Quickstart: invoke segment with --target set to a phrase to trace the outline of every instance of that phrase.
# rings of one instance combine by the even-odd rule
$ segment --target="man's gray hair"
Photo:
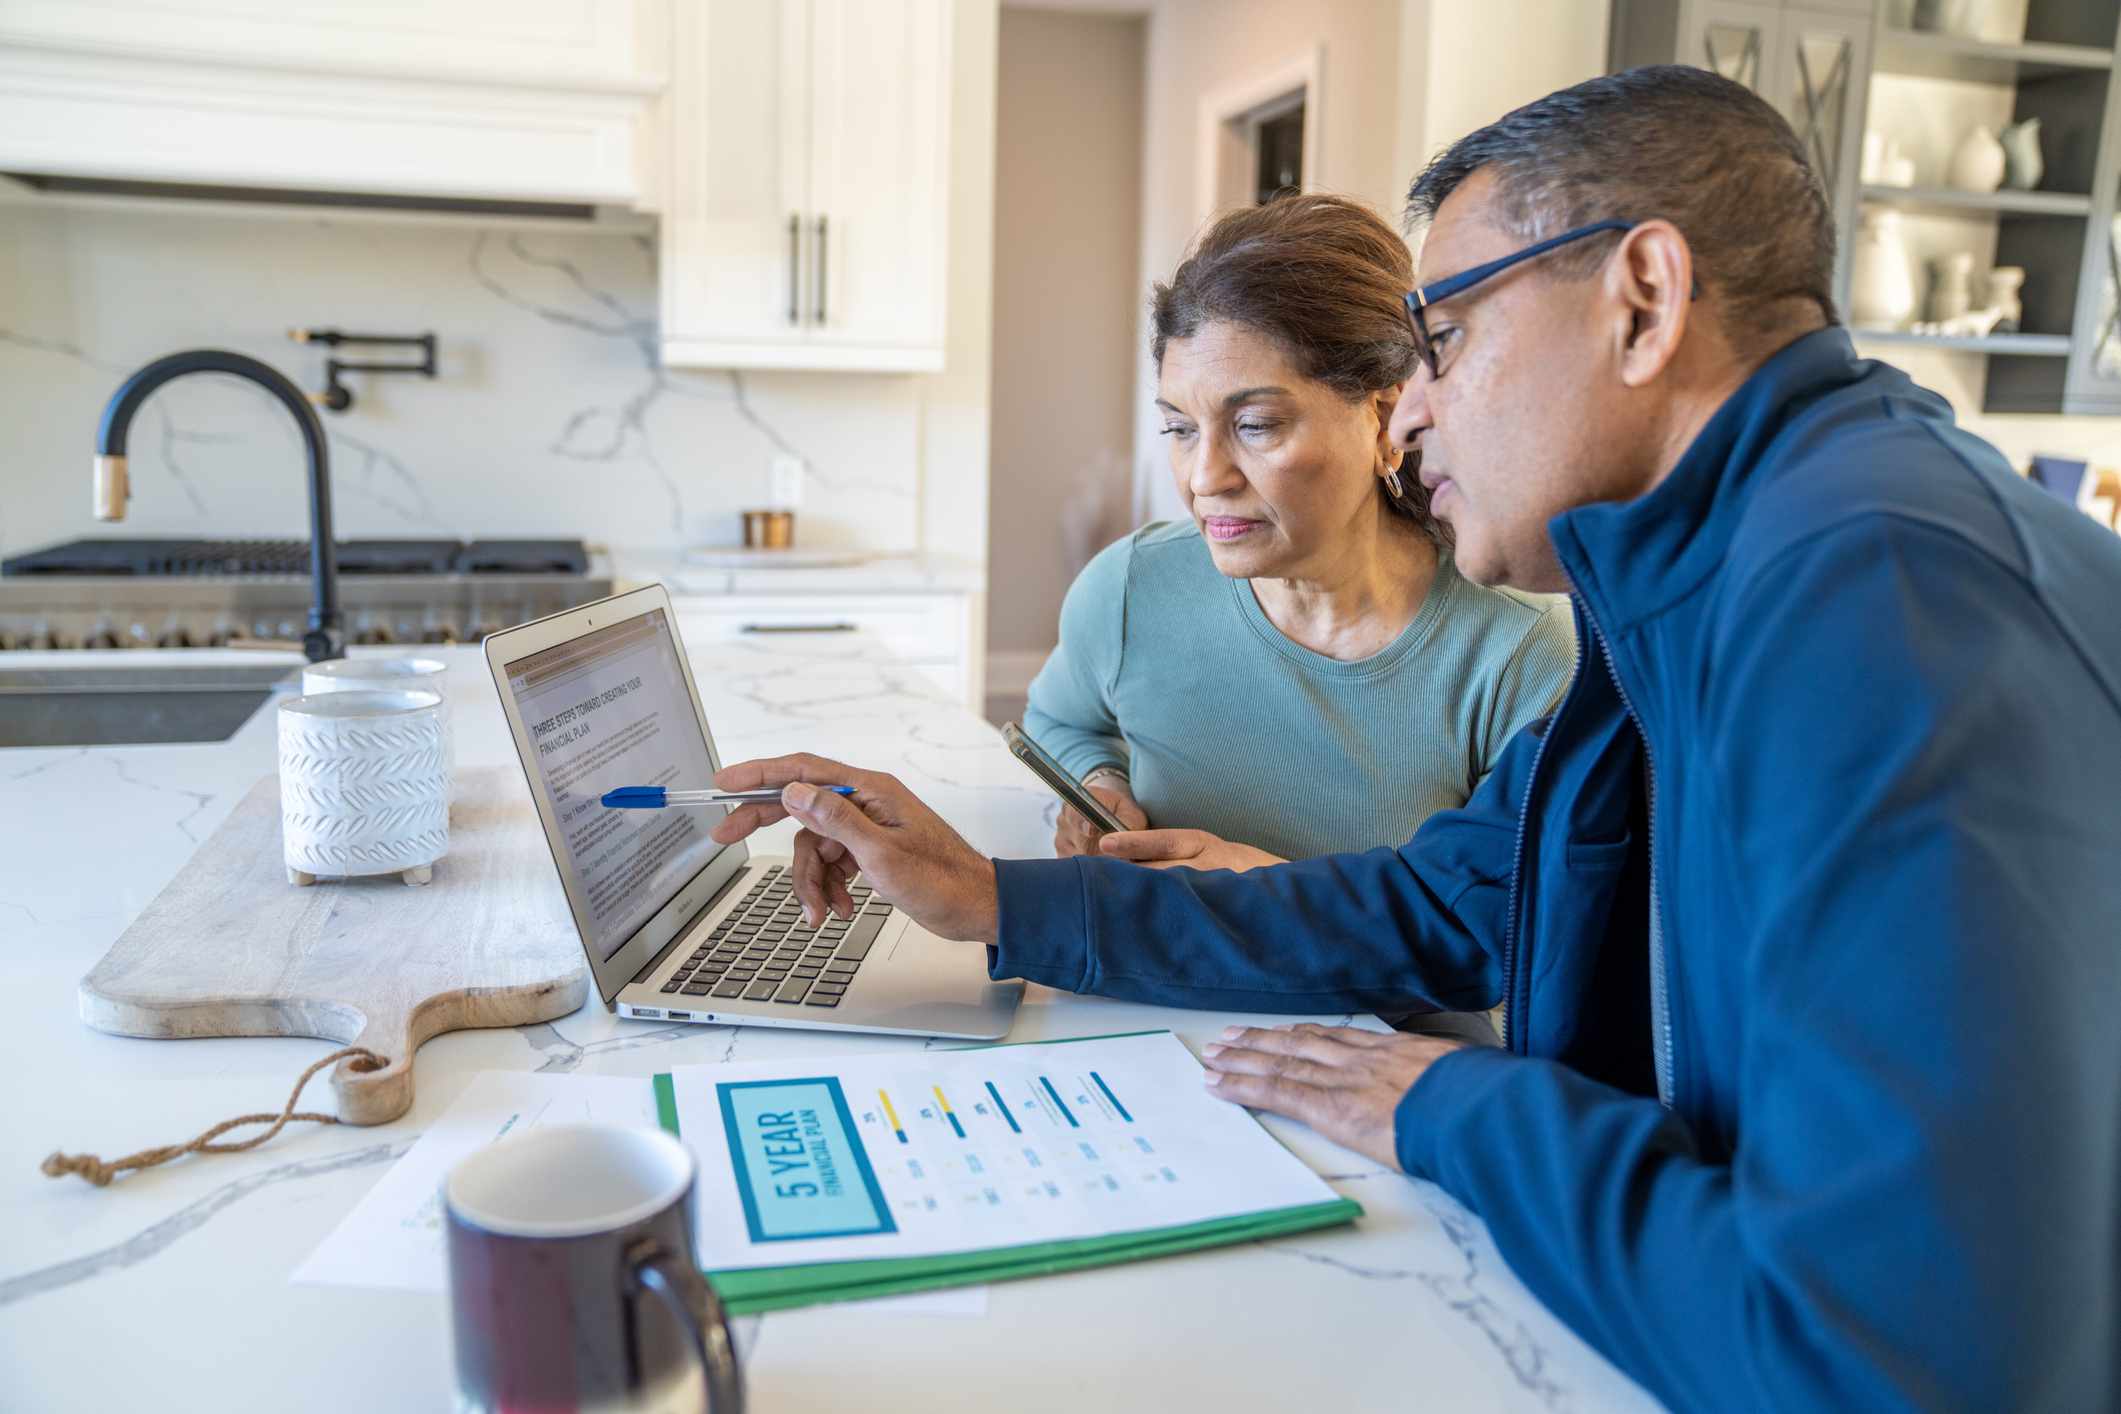
[[[1523,106],[1455,143],[1431,161],[1412,183],[1406,203],[1408,228],[1432,219],[1448,197],[1475,172],[1493,170],[1500,222],[1528,243],[1598,220],[1666,218],[1681,231],[1693,253],[1697,280],[1723,303],[1727,337],[1741,350],[1790,323],[1789,302],[1806,299],[1838,325],[1832,290],[1835,236],[1831,202],[1801,142],[1781,115],[1750,90],[1709,70],[1662,64],[1592,79]],[[1596,238],[1576,249],[1564,248],[1542,262],[1555,273],[1581,277],[1597,270],[1613,246]]]

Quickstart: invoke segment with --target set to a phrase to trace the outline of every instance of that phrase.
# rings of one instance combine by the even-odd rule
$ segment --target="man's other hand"
[[[1394,1112],[1403,1097],[1438,1058],[1471,1043],[1439,1037],[1304,1024],[1269,1029],[1233,1027],[1201,1052],[1210,1092],[1233,1102],[1300,1120],[1330,1139],[1396,1169]]]
[[[807,921],[817,924],[828,912],[850,918],[855,910],[848,886],[860,874],[887,900],[942,937],[993,943],[998,937],[998,898],[993,865],[894,777],[806,754],[731,764],[715,775],[715,786],[726,791],[782,787],[781,801],[739,805],[710,832],[717,843],[730,844],[790,816],[803,826],[796,838],[791,879]],[[842,796],[815,788],[823,783],[853,786],[854,795]]]
[[[1288,862],[1281,857],[1249,845],[1231,841],[1204,830],[1173,828],[1169,829],[1139,829],[1107,834],[1098,839],[1096,852],[1106,857],[1129,860],[1157,868],[1185,867],[1201,870],[1226,870],[1241,871]]]

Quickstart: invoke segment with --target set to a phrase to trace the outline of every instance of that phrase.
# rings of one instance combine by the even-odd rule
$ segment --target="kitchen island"
[[[673,1065],[922,1047],[920,1040],[614,1020],[597,1002],[548,1025],[443,1034],[421,1049],[412,1111],[380,1128],[297,1126],[244,1155],[186,1158],[102,1188],[43,1177],[37,1165],[53,1149],[111,1155],[187,1138],[228,1115],[278,1107],[293,1076],[332,1047],[296,1039],[138,1040],[98,1034],[76,1019],[76,983],[275,761],[270,703],[225,743],[0,751],[0,977],[8,997],[0,1054],[9,1075],[0,1160],[0,1409],[446,1410],[453,1403],[448,1312],[442,1296],[290,1284],[289,1275],[481,1069],[646,1077]],[[752,1409],[1243,1409],[1506,1408],[1582,1411],[1648,1407],[1648,1398],[1532,1299],[1500,1259],[1480,1222],[1430,1184],[1410,1181],[1282,1121],[1268,1127],[1367,1214],[1354,1226],[1152,1262],[1005,1284],[956,1307],[819,1307],[739,1321]],[[1054,804],[975,716],[859,634],[692,643],[693,669],[724,760],[804,748],[897,773],[984,851],[1008,855],[1049,854]],[[1030,987],[1012,1041],[1168,1027],[1195,1049],[1236,1018],[1079,998]],[[515,764],[477,649],[448,649],[460,766]],[[764,852],[787,849],[786,824],[759,840]],[[321,1077],[305,1098],[330,1105]]]

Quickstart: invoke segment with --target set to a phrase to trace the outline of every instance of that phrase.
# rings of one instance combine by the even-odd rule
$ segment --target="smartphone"
[[[1044,782],[1057,796],[1084,816],[1102,833],[1122,832],[1127,828],[1085,787],[1014,722],[1008,722],[1002,728],[1004,740],[1012,754]]]

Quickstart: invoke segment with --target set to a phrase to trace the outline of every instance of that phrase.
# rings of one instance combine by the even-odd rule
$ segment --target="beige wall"
[[[1322,122],[1316,171],[1306,174],[1307,186],[1352,194],[1390,211],[1396,203],[1401,0],[1160,0],[1149,18],[1142,179],[1141,259],[1144,282],[1167,277],[1211,212],[1200,208],[1199,137],[1203,101],[1317,53],[1320,67],[1318,120]],[[1134,412],[1135,439],[1134,518],[1138,522],[1183,516],[1155,429],[1153,369],[1141,363]]]
[[[1401,187],[1429,155],[1522,104],[1605,71],[1610,0],[1444,0],[1406,0],[1406,20],[1426,12],[1420,146],[1402,160]]]
[[[1142,255],[1145,272],[1154,277],[1171,271],[1208,213],[1198,209],[1197,167],[1199,115],[1202,100],[1320,51],[1322,128],[1318,171],[1306,175],[1307,184],[1388,205],[1400,180],[1395,168],[1400,0],[1163,0],[1149,17],[1144,146]]]
[[[1001,12],[994,210],[992,449],[989,524],[989,648],[999,655],[1041,655],[1056,641],[1055,621],[1066,587],[1092,552],[1127,527],[1132,395],[1140,359],[1138,343],[1144,21],[1135,16],[1009,8]]]

